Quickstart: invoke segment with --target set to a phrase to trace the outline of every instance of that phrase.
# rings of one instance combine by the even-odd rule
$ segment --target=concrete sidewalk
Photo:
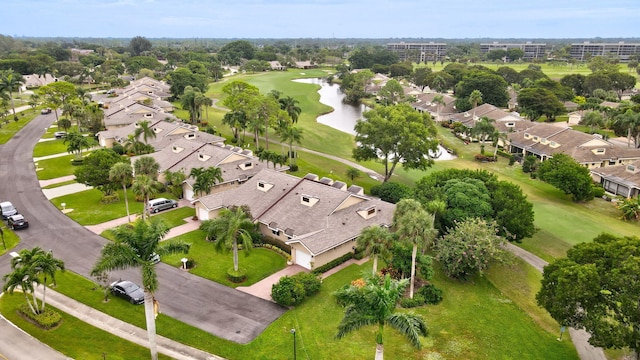
[[[75,180],[75,175],[67,175],[69,176],[65,176],[57,178],[44,180],[39,180],[39,184],[42,188],[47,186],[56,184],[73,180]]]
[[[78,183],[73,183],[75,184],[70,184],[48,189],[41,189],[46,198],[50,200],[51,199],[59,197],[84,191],[93,189],[93,187]]]
[[[91,325],[104,330],[110,333],[144,347],[148,347],[149,342],[146,329],[139,328],[117,319],[63,295],[53,290],[49,289],[47,292],[47,303]],[[158,352],[176,359],[193,360],[191,359],[214,360],[225,360],[223,358],[177,342],[158,335],[156,337]]]

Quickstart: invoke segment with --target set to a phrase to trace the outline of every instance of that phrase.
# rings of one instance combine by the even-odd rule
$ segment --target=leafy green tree
[[[571,88],[574,92],[576,96],[580,96],[584,95],[584,83],[586,79],[585,75],[579,74],[569,74],[560,79],[560,83],[564,86]]]
[[[387,202],[396,203],[405,198],[411,198],[413,194],[412,189],[406,185],[396,182],[390,181],[384,183],[372,186],[370,191],[373,196],[376,196]]]
[[[492,123],[494,120],[484,116],[477,121],[471,131],[471,135],[479,139],[481,143],[481,153],[484,154],[484,145],[486,140],[491,138],[494,134],[496,130]]]
[[[474,109],[480,104],[482,103],[482,95],[481,91],[477,90],[474,90],[469,94],[468,99]],[[474,111],[474,115],[475,117],[475,113]]]
[[[601,127],[604,125],[604,121],[603,117],[601,113],[597,111],[591,111],[584,115],[584,116],[581,121],[581,125],[589,126],[590,130],[590,133],[594,133],[594,128],[597,127]]]
[[[640,326],[639,298],[640,288],[640,260],[640,239],[636,237],[619,237],[609,234],[601,234],[592,241],[578,244],[568,250],[566,258],[558,259],[545,267],[540,291],[536,295],[537,303],[547,310],[556,321],[563,325],[579,329],[584,328],[591,336],[588,342],[594,346],[618,349],[628,347],[636,353],[635,359],[640,358]]]
[[[111,149],[99,149],[90,153],[83,161],[83,165],[76,169],[74,173],[77,182],[94,187],[102,191],[104,195],[112,195],[115,189],[121,184],[110,180],[110,169],[117,163],[128,163],[128,159],[120,155]]]
[[[250,215],[241,207],[234,207],[227,209],[222,209],[217,218],[210,220],[203,220],[199,228],[207,234],[207,238],[214,241],[216,251],[227,251],[231,249],[233,253],[233,266],[234,272],[238,273],[239,269],[238,256],[238,246],[240,241],[246,253],[249,253],[253,245],[251,233],[255,230],[255,225],[252,221]]]
[[[423,91],[429,85],[428,80],[429,82],[429,75],[432,74],[432,70],[426,66],[422,66],[415,69],[411,76],[411,80],[413,84],[419,87]]]
[[[239,138],[239,132],[242,128],[243,132],[247,128],[248,124],[248,119],[245,112],[236,110],[237,111],[232,111],[228,112],[223,116],[222,123],[226,125],[230,126],[231,130],[232,130],[235,142],[238,142]],[[242,139],[244,142],[244,134]]]
[[[152,49],[152,44],[147,38],[140,36],[136,36],[130,40],[129,45],[130,50],[132,55],[138,56]]]
[[[496,49],[489,51],[486,55],[487,59],[493,61],[503,60],[503,59],[507,57],[507,51],[503,49]]]
[[[469,71],[464,75],[462,80],[456,86],[455,92],[457,97],[462,98],[467,98],[474,90],[478,90],[482,95],[482,101],[498,107],[506,107],[509,97],[507,91],[508,84],[500,75],[487,71],[473,70],[475,71]]]
[[[340,85],[340,89],[345,95],[344,101],[351,104],[359,104],[360,100],[368,96],[365,90],[366,85],[373,79],[374,73],[369,70],[365,70],[355,73],[349,73],[345,74]]]
[[[489,266],[490,262],[498,261],[503,262],[508,259],[508,254],[502,247],[504,243],[504,239],[497,235],[497,231],[495,223],[476,218],[468,218],[459,222],[450,232],[442,237],[437,243],[436,247],[437,259],[440,261],[447,276],[458,279],[467,279],[484,270]]]
[[[589,169],[579,164],[572,158],[565,154],[556,154],[551,158],[541,163],[537,171],[538,176],[544,181],[563,191],[566,194],[571,194],[573,201],[578,202],[587,201],[593,199],[592,180],[590,174]]]
[[[24,83],[24,78],[20,74],[15,72],[12,70],[4,70],[0,72],[0,94],[5,92],[9,94],[11,105],[13,112],[13,116],[17,121],[17,118],[13,96],[13,93],[19,90],[20,86]]]
[[[373,257],[372,275],[374,277],[377,272],[378,257],[380,256],[384,259],[389,257],[390,253],[389,249],[393,239],[392,235],[386,227],[375,225],[364,228],[357,240],[357,246],[364,249],[365,253]]]
[[[156,340],[156,330],[154,308],[156,301],[154,294],[159,286],[154,259],[157,255],[162,256],[179,253],[188,253],[190,244],[174,241],[160,243],[169,230],[160,220],[149,221],[139,220],[132,225],[128,224],[120,226],[112,230],[115,240],[106,244],[103,248],[100,255],[91,271],[91,276],[97,276],[106,272],[131,268],[140,268],[142,277],[142,286],[144,290],[144,305],[147,331],[149,339],[149,346],[152,359],[157,360],[158,356]]]
[[[229,43],[223,46],[218,52],[218,56],[221,60],[227,64],[232,65],[240,65],[242,59],[249,60],[254,59],[255,50],[254,46],[248,41],[244,40],[238,40]]]
[[[53,109],[56,117],[56,121],[59,121],[58,116],[57,109],[67,103],[71,99],[77,96],[76,88],[74,84],[64,81],[57,81],[41,87],[38,91],[44,99],[45,106]]]
[[[523,58],[525,54],[523,50],[518,48],[511,48],[506,51],[506,56],[509,60],[511,62],[516,61]]]
[[[384,352],[383,338],[384,326],[388,325],[395,329],[408,339],[413,346],[421,349],[420,336],[427,336],[427,326],[421,317],[412,313],[396,313],[397,304],[407,285],[407,280],[394,280],[387,274],[384,278],[378,277],[367,278],[364,283],[356,282],[333,293],[340,305],[345,306],[345,314],[338,327],[337,339],[340,339],[350,333],[366,326],[377,325],[376,338],[376,347],[375,360],[382,360]]]
[[[547,121],[555,121],[556,116],[564,112],[565,108],[554,93],[548,89],[535,87],[521,89],[518,95],[518,103],[523,113],[533,121],[537,120],[543,115],[547,116]]]
[[[410,75],[412,73],[413,69],[411,62],[401,62],[403,63],[399,63],[391,64],[389,67],[389,72],[391,77],[396,78],[403,78]]]
[[[378,97],[380,98],[380,102],[384,105],[392,105],[406,101],[405,100],[404,89],[398,81],[394,79],[390,79],[380,90],[378,93]]]
[[[131,223],[129,208],[127,193],[127,187],[130,186],[133,180],[133,169],[130,163],[126,162],[118,162],[113,164],[109,170],[109,181],[122,185],[125,202],[125,206],[127,215],[127,221]]]
[[[21,288],[29,307],[34,314],[40,314],[45,310],[46,302],[46,293],[47,287],[51,284],[56,285],[55,276],[56,272],[65,270],[64,261],[54,258],[51,251],[45,251],[39,247],[29,249],[24,249],[19,252],[17,256],[11,259],[11,272],[3,276],[4,283],[3,290],[12,294],[16,288]],[[43,285],[42,297],[39,305],[35,291],[38,285]],[[30,301],[28,294],[32,296]]]
[[[419,202],[413,199],[404,199],[397,203],[393,218],[393,225],[395,229],[395,233],[399,241],[412,246],[412,258],[411,275],[409,297],[413,299],[416,267],[416,259],[418,248],[421,247],[429,248],[434,242],[438,232],[433,228],[434,222],[434,215],[428,213]]]
[[[354,158],[358,161],[376,160],[382,162],[385,167],[385,182],[390,179],[396,166],[402,158],[404,168],[425,170],[434,162],[429,153],[436,153],[438,142],[435,136],[435,129],[432,121],[428,114],[421,114],[406,104],[397,104],[399,105],[377,107],[364,113],[365,121],[358,121],[355,127],[356,135],[355,140],[358,145],[353,151]]]
[[[491,190],[491,202],[493,210],[493,214],[492,218],[496,222],[499,234],[509,241],[521,242],[523,238],[530,237],[534,235],[537,230],[534,223],[534,217],[533,204],[527,200],[527,196],[523,194],[522,190],[518,185],[505,181],[498,181],[494,189]]]
[[[91,139],[76,131],[71,131],[64,137],[63,143],[67,145],[67,152],[74,154],[76,159],[81,159],[81,154],[84,149],[90,149],[94,143]]]
[[[192,73],[188,68],[179,67],[167,75],[170,85],[170,91],[174,99],[178,99],[184,92],[186,87],[189,86],[199,89],[201,93],[206,93],[208,86],[206,75]]]
[[[68,119],[67,119],[64,118],[57,121],[58,127],[63,129],[64,131],[68,131],[71,127],[71,121]]]
[[[471,218],[491,219],[493,212],[490,193],[482,181],[474,178],[465,178],[463,179],[452,179],[447,181],[443,187],[443,192],[447,208],[442,217],[442,229],[453,229],[459,221]]]
[[[640,113],[635,113],[632,109],[628,109],[623,113],[617,115],[614,119],[613,125],[626,131],[627,135],[628,145],[629,148],[631,145],[631,141],[633,138],[634,144],[634,148],[638,148],[640,145]]]

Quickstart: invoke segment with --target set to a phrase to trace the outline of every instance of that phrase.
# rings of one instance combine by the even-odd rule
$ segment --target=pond
[[[304,79],[297,79],[292,81],[301,83],[321,85],[321,88],[317,91],[320,95],[320,102],[333,108],[334,111],[317,117],[317,122],[353,135],[357,134],[354,129],[357,121],[363,118],[362,113],[368,109],[365,105],[356,106],[342,102],[345,96],[340,90],[339,85],[330,83],[323,79],[319,78],[306,78]],[[443,147],[439,146],[436,160],[451,160],[456,158],[447,152]]]

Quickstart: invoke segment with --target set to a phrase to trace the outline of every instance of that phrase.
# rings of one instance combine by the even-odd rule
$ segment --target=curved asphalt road
[[[39,246],[44,249],[51,249],[56,257],[63,260],[67,269],[88,278],[92,267],[107,240],[91,232],[64,215],[45,198],[39,186],[32,158],[32,149],[47,128],[55,119],[54,114],[37,116],[7,143],[0,146],[0,200],[11,201],[30,222],[30,228],[17,232],[22,241],[14,251]],[[163,313],[222,338],[243,344],[249,342],[259,335],[266,327],[286,310],[276,304],[204,279],[159,262],[156,268],[160,287],[156,295]],[[138,269],[110,273],[112,279],[126,278],[141,283]],[[6,254],[0,258],[0,275],[10,272],[10,255]]]

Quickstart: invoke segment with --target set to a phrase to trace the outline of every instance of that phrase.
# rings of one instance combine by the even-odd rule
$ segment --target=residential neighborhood
[[[637,357],[640,231],[640,46],[634,37],[536,38],[357,37],[297,38],[152,37],[140,35],[121,37],[40,37],[0,35],[0,204],[1,327],[21,329],[16,338],[0,339],[0,358],[153,359],[334,359],[484,359],[501,358],[622,360]]]

